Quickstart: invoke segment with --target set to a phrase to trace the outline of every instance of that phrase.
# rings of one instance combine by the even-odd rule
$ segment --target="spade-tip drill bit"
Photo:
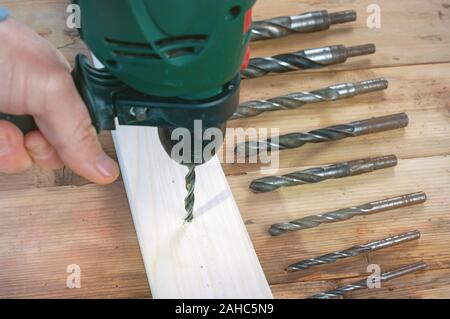
[[[276,138],[261,141],[249,141],[238,145],[235,150],[236,154],[241,157],[247,157],[259,154],[264,151],[274,151],[297,148],[309,143],[319,143],[340,140],[350,137],[354,137],[398,129],[408,126],[409,121],[406,112],[359,121],[346,124],[338,125],[316,130],[306,133],[292,133],[280,136]]]
[[[309,216],[297,219],[292,221],[275,224],[270,227],[269,232],[272,236],[278,236],[284,233],[317,227],[325,223],[333,223],[348,220],[357,216],[365,216],[415,205],[423,203],[428,199],[424,192],[417,192],[415,193],[407,194],[371,202],[356,206],[345,208],[322,214]]]
[[[270,73],[283,73],[307,69],[315,69],[327,66],[346,62],[348,58],[366,55],[375,53],[376,49],[374,44],[359,45],[361,46],[348,47],[341,45],[335,45],[327,47],[317,48],[277,55],[272,57],[262,57],[250,59],[249,63],[247,68],[241,71],[241,78],[255,78],[264,76]]]
[[[364,174],[378,170],[396,166],[398,162],[396,155],[388,155],[379,157],[359,159],[335,164],[327,166],[307,169],[280,176],[270,176],[257,179],[251,182],[250,188],[253,192],[258,193],[270,192],[282,187],[289,187],[307,184],[319,183],[320,182],[331,179],[336,179]]]
[[[185,178],[185,184],[187,192],[187,194],[185,200],[185,209],[187,214],[185,218],[185,221],[189,223],[193,221],[194,217],[193,212],[195,201],[195,194],[196,174],[195,172],[196,166],[195,164],[189,164],[188,166],[187,164],[188,172]]]
[[[368,283],[366,279],[360,281],[331,290],[327,292],[317,294],[309,297],[309,299],[327,299],[338,298],[343,296],[351,292],[358,290],[365,289],[369,288]],[[414,264],[403,267],[389,272],[383,273],[381,275],[380,281],[383,282],[391,280],[423,269],[427,268],[427,264],[423,262],[419,262]]]
[[[415,240],[419,239],[421,235],[419,231],[415,230],[398,235],[374,241],[361,245],[357,245],[341,251],[331,253],[314,258],[297,262],[288,266],[286,271],[294,272],[308,269],[315,266],[334,263],[338,260],[356,256],[390,247]]]
[[[303,13],[298,15],[278,17],[254,22],[252,26],[251,40],[256,41],[283,37],[295,33],[306,33],[320,31],[329,29],[333,25],[357,21],[357,15],[356,11],[352,10],[330,13],[325,10],[318,11]]]
[[[354,83],[350,82],[338,84],[325,88],[309,92],[298,92],[265,100],[255,100],[242,103],[231,119],[239,119],[257,116],[265,112],[271,111],[286,110],[300,108],[306,104],[345,99],[358,95],[379,91],[387,89],[389,84],[387,80],[383,78],[378,78]]]

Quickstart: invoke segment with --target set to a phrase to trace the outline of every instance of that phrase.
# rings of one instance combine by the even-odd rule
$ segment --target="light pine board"
[[[135,226],[153,297],[160,298],[206,299],[211,298],[243,298],[260,299],[273,298],[270,289],[220,164],[216,157],[196,170],[197,178],[196,189],[195,218],[192,223],[185,223],[183,219],[186,213],[183,200],[186,195],[184,180],[187,169],[171,160],[161,145],[156,128],[119,127],[113,135],[129,200]]]
[[[301,0],[258,0],[254,17],[259,18],[320,9],[338,10],[356,8],[360,17],[358,22],[335,27],[331,30],[313,34],[292,36],[282,40],[265,42],[253,45],[253,56],[270,55],[293,50],[338,43],[349,45],[371,42],[377,43],[378,53],[370,57],[352,59],[349,63],[317,71],[275,76],[243,82],[242,100],[271,97],[299,90],[309,90],[348,80],[356,81],[385,75],[390,81],[390,89],[384,93],[361,96],[350,100],[312,105],[287,113],[273,113],[246,121],[232,122],[231,126],[280,127],[282,132],[310,129],[373,116],[406,111],[412,120],[410,126],[405,130],[320,145],[310,145],[300,150],[284,152],[281,161],[281,168],[286,171],[360,157],[396,153],[401,160],[398,167],[362,177],[284,190],[266,196],[250,194],[247,183],[259,174],[259,165],[224,165],[224,170],[250,236],[275,297],[284,298],[299,298],[362,278],[368,262],[377,261],[386,269],[395,268],[411,261],[424,260],[431,265],[428,270],[386,284],[383,289],[356,292],[348,298],[450,298],[449,282],[450,257],[447,253],[450,242],[449,204],[450,102],[450,1],[401,0],[397,1],[381,0],[376,2],[382,8],[382,29],[370,30],[365,27],[366,6],[374,2],[369,0],[348,2]],[[91,185],[67,169],[53,173],[35,169],[13,176],[0,175],[0,297],[148,297],[150,293],[122,181],[106,187]],[[269,224],[286,218],[319,212],[420,189],[428,192],[429,200],[426,204],[306,231],[273,239],[266,234]],[[0,0],[0,4],[11,7],[14,16],[26,23],[61,49],[71,62],[76,52],[84,48],[75,34],[64,29],[66,0]],[[287,274],[282,270],[289,262],[299,258],[306,258],[411,229],[420,229],[424,235],[420,241],[324,267],[302,274]],[[70,290],[65,287],[65,266],[78,261],[82,267],[84,282],[81,290]],[[115,156],[111,135],[103,134],[101,140],[108,153]]]

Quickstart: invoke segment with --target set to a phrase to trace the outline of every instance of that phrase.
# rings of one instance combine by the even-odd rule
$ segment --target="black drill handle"
[[[21,116],[10,115],[8,114],[0,113],[0,120],[5,120],[10,122],[14,124],[25,134],[29,133],[29,132],[37,130],[37,126],[32,116],[25,115]]]

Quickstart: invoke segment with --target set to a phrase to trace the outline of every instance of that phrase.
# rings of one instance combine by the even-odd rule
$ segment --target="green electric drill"
[[[240,71],[249,59],[249,43],[251,35],[251,10],[256,0],[72,0],[81,8],[81,22],[80,35],[94,55],[103,63],[105,69],[96,69],[89,64],[87,57],[78,55],[72,75],[78,90],[89,110],[93,124],[98,132],[116,129],[116,117],[120,125],[150,126],[159,127],[159,136],[163,147],[172,158],[172,148],[182,141],[172,138],[172,132],[179,127],[189,130],[191,138],[176,161],[189,167],[186,204],[188,220],[192,219],[194,195],[195,166],[208,161],[213,154],[203,154],[203,147],[212,142],[217,143],[221,141],[204,141],[202,137],[205,130],[215,127],[225,133],[226,122],[233,114],[239,105]],[[31,117],[0,114],[0,118],[12,121],[26,133],[37,128]],[[196,123],[201,120],[200,129]]]

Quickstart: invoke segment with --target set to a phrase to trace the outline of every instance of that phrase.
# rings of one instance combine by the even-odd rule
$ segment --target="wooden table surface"
[[[253,56],[260,56],[334,44],[354,45],[375,42],[379,51],[376,55],[353,59],[345,64],[318,71],[273,76],[243,82],[242,99],[266,98],[296,91],[315,89],[345,81],[354,81],[383,76],[390,80],[390,90],[334,103],[309,105],[298,110],[267,114],[254,119],[232,122],[232,127],[279,127],[282,132],[301,131],[398,112],[407,112],[412,122],[407,129],[319,145],[309,145],[301,149],[283,152],[279,161],[283,172],[340,161],[396,153],[400,159],[398,167],[375,172],[367,175],[306,186],[286,189],[263,195],[252,194],[248,189],[249,182],[260,175],[259,165],[225,164],[224,169],[264,270],[277,298],[299,298],[364,278],[368,264],[377,263],[385,270],[422,260],[430,264],[427,270],[384,284],[382,288],[352,293],[348,298],[450,298],[450,292],[450,105],[450,0],[377,0],[381,10],[381,29],[370,29],[366,26],[367,8],[373,1],[259,0],[254,11],[255,19],[321,9],[338,10],[355,8],[360,15],[357,23],[337,26],[329,31],[305,35],[296,35],[279,40],[258,43],[253,46]],[[92,185],[67,169],[49,173],[35,168],[24,173],[11,176],[0,175],[0,297],[90,297],[94,298],[149,297],[150,293],[122,181],[106,186]],[[382,213],[275,238],[268,236],[267,228],[272,223],[420,190],[425,191],[430,199],[423,205]],[[1,0],[0,4],[12,9],[13,16],[27,24],[52,42],[72,62],[75,53],[86,50],[76,33],[65,28],[67,0]],[[301,273],[289,274],[284,271],[288,263],[415,229],[422,231],[421,240]],[[81,289],[66,289],[66,266],[77,263],[81,268]],[[102,134],[102,142],[108,153],[115,155],[110,134]]]

